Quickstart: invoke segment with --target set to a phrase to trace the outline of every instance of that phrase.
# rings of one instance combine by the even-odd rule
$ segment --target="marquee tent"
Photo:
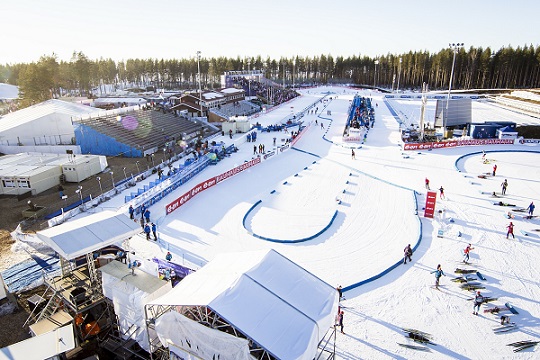
[[[499,139],[516,139],[518,135],[518,132],[513,128],[509,126],[507,126],[497,130],[497,134]]]
[[[71,221],[37,232],[37,237],[59,254],[62,257],[68,260],[72,260],[76,258],[124,240],[129,238],[141,232],[141,228],[139,224],[131,220],[127,215],[118,213],[111,211],[103,211],[77,220]]]
[[[319,344],[333,325],[339,301],[337,291],[331,286],[283,256],[274,250],[265,250],[239,253],[220,254],[198,271],[189,275],[171,291],[147,305],[147,315],[149,306],[169,306],[182,309],[193,307],[206,307],[206,313],[216,314],[271,355],[280,359],[313,359],[317,353]],[[191,348],[185,350],[193,352],[195,347],[200,352],[194,355],[205,357],[219,355],[221,359],[239,357],[239,349],[227,349],[221,345],[208,350],[214,343],[219,343],[217,337],[213,339],[210,332],[197,322],[176,312],[170,312],[156,320],[156,330],[162,344],[168,344],[174,348],[181,348],[184,343],[191,344]],[[234,342],[231,338],[231,345],[239,346],[238,342]]]

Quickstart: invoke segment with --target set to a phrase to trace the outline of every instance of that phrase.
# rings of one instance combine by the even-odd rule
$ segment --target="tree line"
[[[171,89],[197,88],[199,65],[203,88],[219,88],[221,82],[220,77],[225,71],[252,70],[263,70],[268,78],[280,84],[299,86],[303,85],[344,83],[382,87],[390,89],[419,89],[425,81],[431,89],[448,89],[454,53],[449,47],[436,53],[418,51],[401,54],[389,54],[376,57],[356,56],[349,57],[326,55],[272,59],[259,56],[243,58],[214,57],[208,58],[167,59],[132,59],[117,61],[106,59],[91,60],[83,52],[74,52],[69,61],[58,61],[56,54],[42,56],[37,62],[0,65],[0,80],[20,87],[21,107],[62,96],[67,92],[88,95],[93,89],[99,93],[105,84],[112,84],[118,88],[135,87],[144,89],[148,87]],[[496,51],[474,47],[456,49],[452,89],[521,88],[540,87],[540,46],[531,46],[504,47]]]

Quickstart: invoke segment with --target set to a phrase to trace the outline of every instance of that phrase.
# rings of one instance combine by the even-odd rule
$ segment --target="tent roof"
[[[103,211],[77,220],[67,222],[45,230],[37,232],[37,237],[55,250],[58,254],[69,261],[78,257],[129,238],[142,231],[139,224],[131,220],[124,214],[118,214],[112,211]]]
[[[41,103],[28,107],[6,115],[0,121],[0,131],[4,131],[38,119],[51,114],[63,114],[69,116],[79,116],[100,111],[99,109],[88,106],[55,99],[51,99]]]
[[[338,295],[335,289],[307,271],[273,250],[221,254],[201,269],[189,275],[170,292],[152,302],[150,304],[207,306],[278,358],[311,359],[315,356],[318,344],[332,324],[338,302]]]
[[[510,133],[517,133],[517,131],[513,128],[509,126],[504,127],[499,129],[498,128],[499,132]]]

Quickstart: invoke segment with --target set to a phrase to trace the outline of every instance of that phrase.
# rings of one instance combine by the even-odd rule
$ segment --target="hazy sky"
[[[61,60],[69,60],[73,51],[81,51],[93,60],[102,57],[117,60],[132,58],[189,58],[199,49],[204,57],[268,56],[272,58],[329,54],[336,56],[366,55],[373,57],[383,54],[425,50],[436,52],[454,42],[464,42],[465,46],[488,47],[497,50],[504,46],[538,45],[540,41],[540,27],[538,23],[540,0],[455,0],[451,1],[417,0],[400,1],[392,0],[308,0],[246,0],[166,0],[152,1],[130,0],[46,0],[0,0],[0,30],[1,38],[0,63],[29,62],[38,60],[40,56],[56,53]]]

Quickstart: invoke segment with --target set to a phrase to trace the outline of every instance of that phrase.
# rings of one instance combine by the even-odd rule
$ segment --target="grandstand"
[[[181,141],[188,143],[199,136],[208,137],[218,132],[218,128],[208,124],[190,120],[178,116],[171,112],[154,110],[150,108],[144,109],[135,109],[119,114],[108,114],[104,116],[86,118],[74,121],[76,140],[83,154],[91,154],[112,156],[141,157],[153,153],[162,148],[174,148]]]

